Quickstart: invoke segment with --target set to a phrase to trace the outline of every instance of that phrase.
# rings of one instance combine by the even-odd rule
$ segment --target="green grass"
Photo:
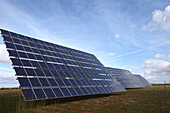
[[[166,113],[170,112],[170,84],[165,87],[160,85],[158,86],[153,86],[140,89],[131,89],[126,92],[120,93],[105,94],[99,95],[93,95],[77,97],[60,99],[56,99],[40,101],[26,102],[24,100],[21,94],[22,93],[1,94],[0,95],[0,113],[53,113],[73,113],[77,112],[84,113],[84,112],[89,113],[138,113]]]

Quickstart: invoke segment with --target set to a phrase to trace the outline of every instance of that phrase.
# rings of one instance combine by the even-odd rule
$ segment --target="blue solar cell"
[[[84,95],[84,94],[80,88],[78,87],[73,88],[75,89],[79,96],[80,95]]]
[[[6,46],[6,48],[8,48],[15,49],[15,48],[14,44],[5,42]]]
[[[79,79],[75,79],[75,83],[76,82],[78,86],[83,86],[83,84]]]
[[[36,61],[31,61],[32,66],[35,67],[40,67],[39,63]]]
[[[38,55],[35,55],[36,59],[39,60],[43,60],[42,56]]]
[[[43,46],[44,49],[48,50],[48,47],[47,46]]]
[[[31,87],[31,83],[30,85],[28,78],[23,78],[19,77],[17,78],[19,82],[21,87]]]
[[[56,68],[52,65],[54,64],[48,63],[47,63],[47,65],[50,69],[54,69]]]
[[[14,67],[16,74],[17,75],[26,75],[26,74],[23,68]]]
[[[48,78],[48,80],[51,86],[59,86],[53,78]]]
[[[22,92],[25,98],[25,100],[35,100],[36,98],[34,94],[32,89],[21,89]]]
[[[50,85],[47,80],[46,78],[39,78],[39,80],[42,86],[50,86]]]
[[[21,63],[22,61],[23,66],[27,66],[32,67],[32,66],[29,60],[21,60]]]
[[[58,84],[60,85],[58,86],[65,86],[65,85],[62,79],[55,79],[57,83]]]
[[[99,93],[96,89],[96,87],[90,87],[91,89],[94,93],[94,94],[98,94]]]
[[[35,72],[37,75],[38,76],[45,76],[45,75],[41,69],[36,69]]]
[[[78,95],[74,88],[68,88],[68,90],[71,94],[73,96],[77,96]]]
[[[49,57],[45,56],[43,56],[43,59],[46,61],[50,61]]]
[[[73,87],[74,86],[78,86],[78,85],[74,79],[69,79],[69,80]]]
[[[14,37],[17,37],[17,34],[12,32],[9,32],[10,35]]]
[[[37,99],[45,99],[46,97],[42,89],[33,89],[36,95]]]
[[[36,74],[34,70],[36,69],[26,68],[25,69],[25,70],[27,74],[27,76],[36,76]]]
[[[94,94],[94,93],[90,87],[86,87],[87,91],[88,89],[89,94]]]
[[[32,87],[41,87],[41,85],[38,80],[37,78],[29,78],[30,81],[32,85]]]
[[[72,96],[68,90],[67,88],[61,88],[61,90],[65,96],[65,97]]]
[[[80,80],[83,85],[84,87],[84,85],[88,85],[86,81],[84,80]]]
[[[44,54],[45,56],[46,52],[43,50],[39,50],[40,54]]]
[[[33,52],[31,48],[29,47],[23,46],[24,50],[25,51],[29,52]]]
[[[13,42],[11,37],[3,36],[4,41],[6,41]]]
[[[60,74],[59,76],[58,71],[54,70],[51,70],[52,75],[55,77],[60,77]]]
[[[36,58],[33,54],[27,53],[28,58],[31,59],[36,59]]]
[[[98,87],[96,87],[97,92],[102,93],[102,90]]]
[[[29,43],[27,41],[21,40],[20,40],[23,45],[29,46]]]
[[[21,66],[22,64],[20,60],[21,59],[10,58],[12,62],[13,65],[16,65]]]
[[[57,97],[64,97],[63,93],[61,92],[60,88],[52,88],[52,89]]]
[[[18,39],[13,38],[13,42],[19,44],[21,44],[20,40]]]
[[[85,87],[80,87],[81,91],[86,95],[90,94]]]
[[[65,71],[64,74],[65,77],[72,77],[72,75],[68,72]]]
[[[60,77],[66,77],[65,73],[63,72],[65,71],[57,71]]]
[[[9,35],[9,32],[5,30],[1,29],[0,28],[1,34]]]
[[[23,52],[18,52],[19,57],[24,58],[28,58],[27,54]]]
[[[49,76],[47,77],[52,76],[52,73],[48,70],[43,70],[43,71],[45,74],[45,76]]]
[[[68,86],[72,86],[72,85],[69,80],[70,79],[62,79],[65,85]]]
[[[43,68],[48,68],[46,64],[47,63],[41,62],[39,62],[40,67]]]
[[[28,42],[30,46],[34,47],[38,47],[34,44],[36,43]]]
[[[12,50],[8,50],[9,56],[13,56],[18,57],[18,53],[17,52]]]
[[[41,48],[43,47],[39,44],[37,44],[35,45],[39,48]]]
[[[46,54],[50,56],[52,56],[51,52],[50,51],[46,51]]]
[[[50,61],[52,62],[56,62],[55,58],[49,57]]]
[[[52,88],[44,88],[44,91],[48,98],[55,98],[55,95],[51,89]]]
[[[34,53],[39,53],[38,49],[32,48],[31,48]]]

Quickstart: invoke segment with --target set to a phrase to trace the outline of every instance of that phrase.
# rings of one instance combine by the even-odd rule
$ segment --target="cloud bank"
[[[159,30],[164,29],[162,30],[170,31],[170,5],[168,5],[165,9],[164,11],[158,10],[154,10],[156,11],[152,12],[152,19],[148,24],[148,25],[142,27],[143,30],[147,30],[152,31]]]
[[[9,57],[8,53],[5,46],[6,45],[0,44],[0,63],[6,63],[10,64],[11,63]]]
[[[170,55],[167,57],[166,55],[162,54],[157,54],[156,53],[155,58],[152,58],[145,60],[144,66],[143,64],[142,67],[144,70],[143,76],[147,78],[148,79],[154,79],[160,77],[170,76],[170,58],[169,58],[168,58]],[[162,58],[164,59],[159,59]],[[167,60],[169,59],[169,61]]]

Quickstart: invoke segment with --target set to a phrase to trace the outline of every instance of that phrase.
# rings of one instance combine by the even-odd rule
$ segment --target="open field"
[[[0,90],[0,113],[41,113],[77,113],[129,113],[170,113],[170,85],[160,85],[156,86],[152,86],[140,89],[129,89],[127,92],[117,93],[108,94],[94,95],[85,96],[69,98],[60,99],[56,99],[40,101],[29,102],[25,102],[20,91],[16,90],[6,91],[8,90]]]

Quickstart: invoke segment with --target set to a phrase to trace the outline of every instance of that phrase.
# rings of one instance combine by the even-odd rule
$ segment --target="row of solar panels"
[[[41,77],[65,77],[74,78],[78,78],[82,79],[80,78],[91,79],[113,79],[113,77],[112,76],[104,75],[91,74],[87,73],[81,73],[77,72],[65,71],[51,70],[39,69],[23,68],[18,67],[14,67],[15,71],[17,76],[23,76],[30,77],[28,76]]]
[[[42,50],[38,50],[36,47],[36,49],[34,48],[26,47],[18,45],[15,44],[15,45],[11,43],[5,42],[7,46],[7,48],[9,48],[17,50],[18,54],[20,52],[22,53],[27,52],[31,55],[35,55],[42,56],[45,58],[47,58],[50,62],[52,58],[53,59],[54,58],[59,59],[63,58],[61,59],[66,59],[68,61],[76,61],[84,63],[89,63],[93,65],[97,65],[95,66],[102,65],[98,62],[92,61],[87,59],[83,59],[76,57],[74,57],[70,55],[66,55],[55,52],[51,52],[47,51],[49,52]],[[43,58],[40,59],[43,60]],[[50,58],[51,58],[50,60],[49,58]],[[38,58],[37,60],[39,60]]]
[[[11,60],[16,73],[17,78],[20,84],[21,90],[25,100],[38,100],[45,99],[66,97],[75,96],[106,93],[126,91],[125,88],[129,88],[126,86],[137,87],[141,87],[141,83],[139,86],[139,81],[132,83],[131,80],[135,81],[138,77],[132,76],[129,72],[117,69],[117,71],[113,71],[109,68],[104,67],[102,63],[93,55],[88,53],[65,47],[55,44],[39,40],[22,35],[4,30],[1,29],[1,33],[3,37],[5,43]],[[114,78],[121,75],[123,80],[119,80],[119,78]],[[123,79],[124,76],[127,79]],[[123,82],[128,81],[130,82]]]
[[[56,44],[51,43],[44,41],[33,38],[26,36],[22,35],[12,32],[10,32],[6,30],[0,29],[1,30],[1,34],[11,37],[14,37],[19,39],[20,40],[24,40],[30,42],[34,42],[35,44],[46,45],[51,47],[61,49],[59,50],[69,51],[73,53],[79,55],[77,56],[81,55],[83,57],[84,56],[94,58],[96,57],[92,54],[85,52],[81,51],[66,47]]]
[[[77,54],[70,51],[64,51],[61,49],[55,47],[42,44],[31,41],[23,40],[23,39],[21,40],[17,38],[19,37],[9,37],[9,35],[5,35],[7,36],[4,36],[4,40],[8,42],[14,43],[17,49],[18,48],[22,50],[23,50],[23,47],[30,47],[36,49],[36,48],[40,51],[44,51],[41,53],[45,54],[47,51],[48,54],[49,50],[51,52],[57,52],[61,54],[64,54],[69,56],[72,55],[72,56],[77,58],[86,59],[94,61],[99,62],[93,55],[93,57],[89,57],[85,55],[84,56],[82,55]],[[15,48],[13,45],[9,45],[9,46],[13,46]],[[38,52],[37,50],[36,52]],[[44,52],[45,50],[46,52]]]
[[[24,96],[25,100],[39,100],[46,99],[59,98],[63,97],[80,96],[84,95],[99,94],[105,93],[118,92],[125,91],[125,89],[123,87],[119,86],[116,86],[112,87],[80,87],[64,88],[42,88],[26,89],[21,89],[22,92]]]
[[[22,87],[68,87],[72,86],[70,87],[86,86],[108,86],[117,85],[117,83],[112,81],[100,80],[96,80],[80,79],[68,79],[64,78],[66,79],[62,78],[26,78],[18,77],[19,82]]]
[[[111,76],[115,79],[121,84],[122,84],[124,88],[139,88],[147,86],[150,86],[150,83],[144,78],[140,75],[135,75],[131,73],[131,72],[127,70],[114,68],[106,67],[105,66],[106,70],[110,73],[110,77]]]

